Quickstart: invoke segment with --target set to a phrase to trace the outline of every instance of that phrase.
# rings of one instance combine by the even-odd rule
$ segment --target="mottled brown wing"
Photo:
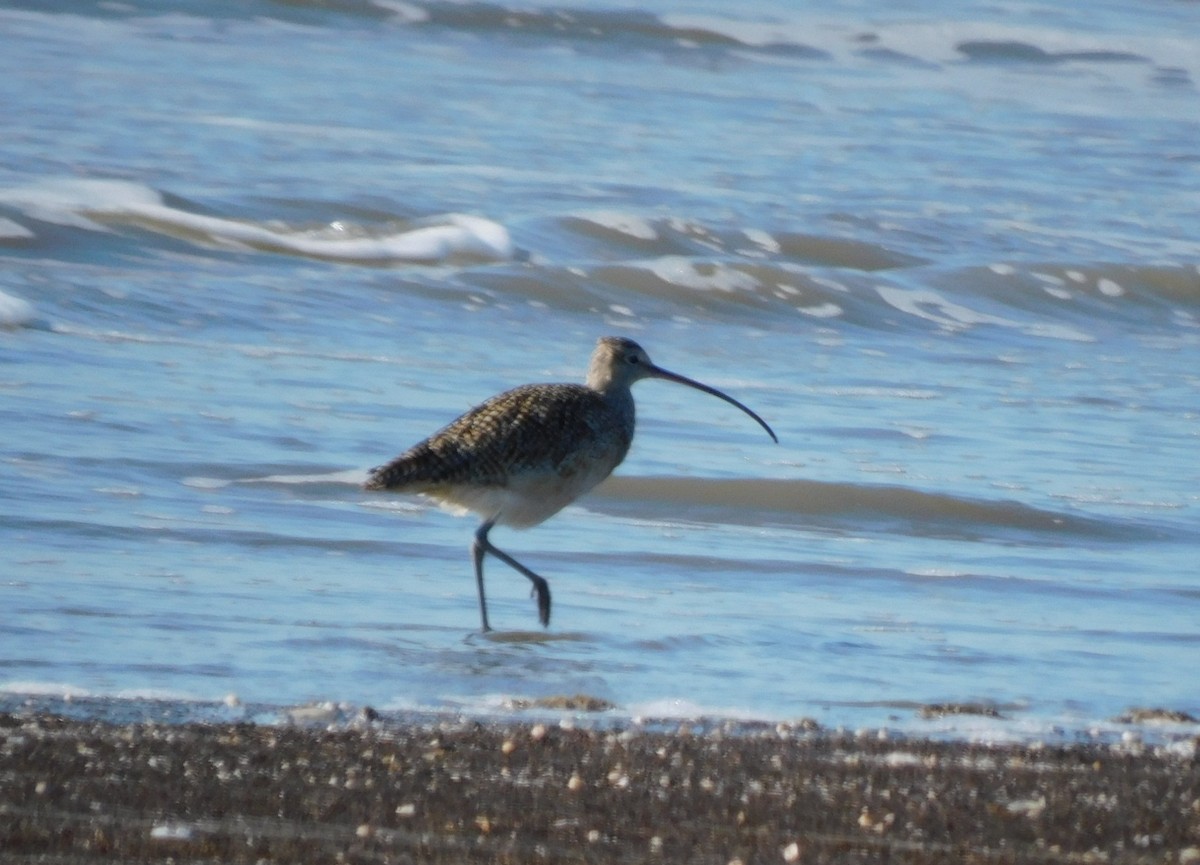
[[[388,463],[373,470],[366,484],[367,489],[419,490],[423,487],[462,484],[481,486],[504,486],[510,477],[524,472],[570,472],[579,460],[617,447],[623,455],[632,435],[613,421],[601,396],[581,384],[543,384],[518,387],[487,400]]]

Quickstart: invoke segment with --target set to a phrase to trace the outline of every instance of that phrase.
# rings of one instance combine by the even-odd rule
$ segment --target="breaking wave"
[[[513,246],[506,227],[482,217],[454,213],[418,220],[390,220],[373,226],[340,221],[317,227],[290,226],[276,221],[252,221],[201,213],[144,185],[115,180],[50,180],[25,187],[0,190],[0,205],[17,211],[9,221],[23,232],[15,237],[31,244],[36,242],[38,222],[89,230],[139,229],[205,246],[229,250],[266,252],[342,262],[380,264],[507,260],[513,256]]]

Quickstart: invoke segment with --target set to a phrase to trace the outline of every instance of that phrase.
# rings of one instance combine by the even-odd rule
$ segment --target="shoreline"
[[[635,726],[596,728],[529,721],[393,720],[368,714],[334,729],[240,722],[175,724],[81,720],[44,712],[0,713],[0,848],[15,860],[55,863],[150,862],[708,862],[861,863],[1061,862],[1200,863],[1200,751],[1195,740],[1168,748],[1131,743],[999,744],[856,735],[780,725],[653,730]]]

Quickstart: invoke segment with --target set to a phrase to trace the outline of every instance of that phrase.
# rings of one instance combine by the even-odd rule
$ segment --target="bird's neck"
[[[613,414],[620,418],[626,428],[632,433],[635,416],[635,404],[629,385],[607,382],[605,387],[595,387],[589,380],[589,386],[598,393]]]

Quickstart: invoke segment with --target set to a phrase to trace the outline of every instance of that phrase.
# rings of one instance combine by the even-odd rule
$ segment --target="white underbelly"
[[[472,512],[501,525],[524,528],[539,524],[593,488],[610,474],[613,466],[605,464],[594,464],[588,468],[565,476],[552,472],[533,472],[515,476],[504,486],[484,486],[460,485],[427,489],[423,493],[454,513],[461,514]]]

